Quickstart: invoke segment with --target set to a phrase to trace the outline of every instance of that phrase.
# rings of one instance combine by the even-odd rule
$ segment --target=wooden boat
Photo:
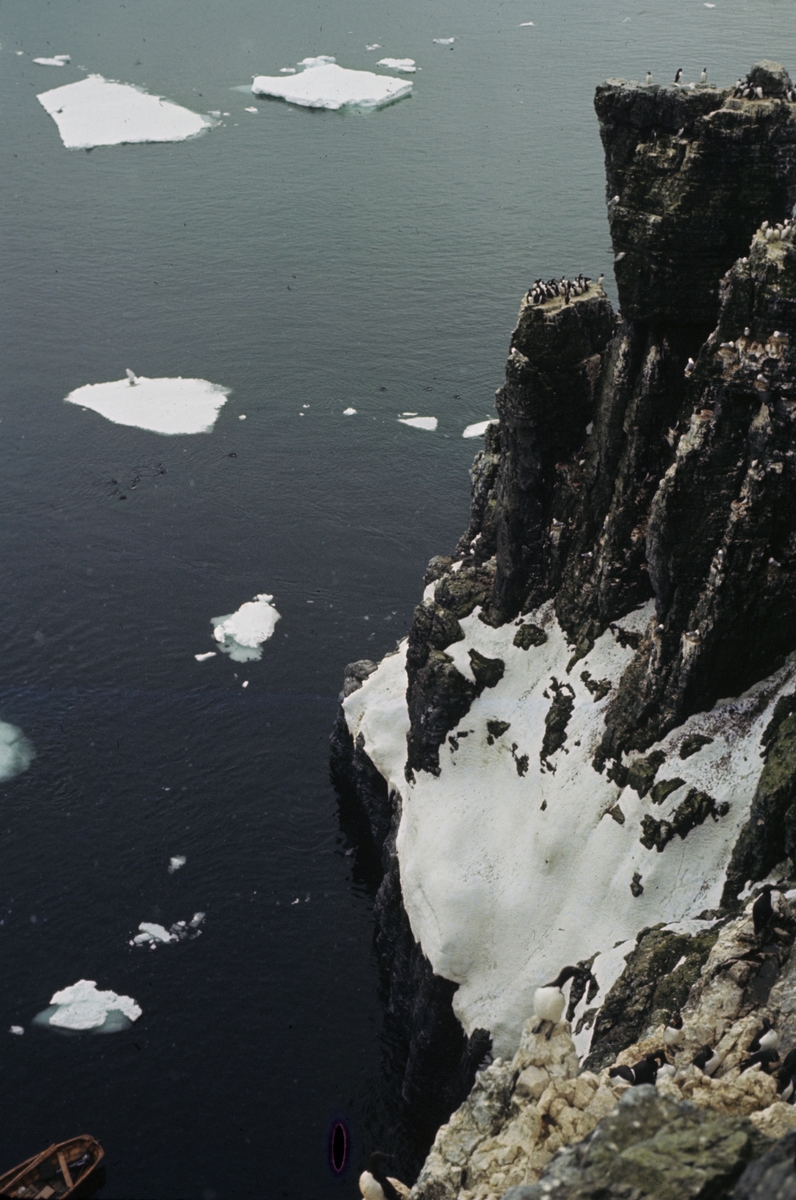
[[[13,1197],[17,1200],[59,1200],[64,1197],[72,1196],[96,1168],[104,1156],[104,1151],[98,1142],[90,1135],[82,1135],[50,1147],[8,1171],[0,1177],[0,1197]]]

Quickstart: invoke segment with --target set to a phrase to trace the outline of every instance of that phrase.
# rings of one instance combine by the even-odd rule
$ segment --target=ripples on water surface
[[[611,272],[602,165],[591,94],[604,76],[683,78],[732,81],[762,55],[796,66],[791,6],[784,2],[565,0],[244,3],[6,0],[0,16],[3,259],[2,400],[0,429],[4,645],[0,717],[22,728],[38,753],[27,772],[0,786],[0,1067],[5,1098],[0,1170],[52,1141],[89,1130],[107,1146],[107,1197],[285,1197],[301,1200],[356,1193],[353,1169],[336,1178],[327,1164],[332,1121],[347,1121],[356,1170],[373,1146],[390,1149],[397,1109],[385,1075],[368,875],[350,855],[327,776],[328,741],[343,664],[390,650],[407,628],[427,557],[450,548],[466,523],[467,471],[474,447],[460,432],[490,414],[520,293],[536,275]],[[223,124],[193,142],[66,151],[35,94],[83,78],[79,65],[202,112],[229,112]],[[140,376],[203,378],[233,389],[211,435],[165,437],[120,425],[61,401],[78,386],[123,378],[127,366]],[[348,67],[372,68],[382,55],[417,59],[413,96],[377,113],[318,113],[248,96],[233,88],[322,52]],[[126,1034],[67,1038],[28,1027],[53,992],[85,977],[138,1000],[144,1015]],[[259,662],[193,659],[213,647],[210,619],[269,592],[282,617]],[[168,924],[207,911],[202,938],[152,951],[127,945],[141,920]],[[397,423],[403,411],[439,418],[435,433]],[[72,54],[65,69],[33,66],[33,55]],[[186,854],[186,866],[169,876],[173,854]]]

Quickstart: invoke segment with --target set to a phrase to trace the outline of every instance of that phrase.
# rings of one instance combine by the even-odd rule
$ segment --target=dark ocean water
[[[0,785],[0,1170],[73,1132],[92,1131],[107,1148],[106,1198],[353,1197],[362,1160],[376,1144],[390,1150],[399,1111],[389,1075],[372,940],[371,879],[351,850],[328,778],[328,740],[344,663],[390,650],[407,629],[427,558],[450,549],[466,523],[469,464],[476,444],[461,438],[463,426],[490,415],[520,294],[537,275],[611,272],[601,151],[591,100],[595,84],[608,75],[699,78],[732,81],[763,55],[796,69],[796,35],[790,2],[596,0],[338,0],[338,4],[187,0],[5,0],[0,8],[1,267],[0,550],[4,639],[0,718],[22,728],[38,754],[27,772]],[[78,64],[202,111],[229,111],[224,125],[189,143],[66,151],[35,93],[82,78]],[[127,366],[142,375],[199,376],[234,389],[211,435],[166,437],[116,425],[61,401],[76,386],[122,377]],[[381,54],[418,60],[413,96],[377,113],[318,113],[249,98],[232,88],[321,52],[350,67],[372,67]],[[144,1015],[126,1034],[64,1038],[29,1026],[54,992],[84,977],[137,999]],[[193,659],[212,647],[210,619],[267,591],[283,616],[259,663]],[[127,945],[140,922],[183,920],[199,909],[208,914],[202,938],[152,952]],[[337,1116],[348,1122],[354,1147],[350,1171],[339,1181],[328,1170],[327,1132]],[[404,409],[440,418],[435,434],[397,424]],[[64,70],[33,66],[32,55],[71,53]],[[181,872],[166,873],[171,854],[188,856]],[[452,51],[432,42],[455,35]]]

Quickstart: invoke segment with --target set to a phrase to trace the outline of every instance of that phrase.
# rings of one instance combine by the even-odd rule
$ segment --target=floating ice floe
[[[18,1035],[24,1035],[24,1027],[16,1025],[12,1025],[9,1031],[11,1034]]]
[[[247,107],[243,110],[249,113],[258,113],[259,110],[255,107],[251,106]]]
[[[342,411],[344,415],[348,416],[352,415],[356,415],[357,411],[354,407],[350,407]]]
[[[104,1033],[116,1032],[127,1028],[142,1015],[142,1008],[129,996],[121,996],[112,991],[98,991],[96,981],[80,980],[76,984],[55,993],[51,999],[50,1006],[32,1019],[35,1024],[65,1030]]]
[[[169,874],[172,874],[183,867],[188,859],[183,855],[176,855],[171,857],[170,857],[168,870]]]
[[[412,427],[429,431],[436,431],[439,420],[435,417],[429,417],[415,416],[413,417],[402,417],[398,418],[398,422]]]
[[[381,48],[381,44],[377,43],[372,43],[365,46],[365,51],[372,51]]]
[[[262,658],[262,644],[272,636],[280,615],[272,603],[273,596],[265,593],[255,596],[254,600],[243,604],[236,612],[225,616],[213,618],[214,636],[222,651],[226,653],[236,662],[253,661]]]
[[[27,769],[35,756],[35,752],[32,745],[19,728],[11,724],[0,721],[0,781],[13,778]]]
[[[86,79],[39,94],[38,100],[55,121],[64,144],[68,148],[90,149],[97,146],[129,143],[182,141],[200,134],[213,125],[211,119],[157,96],[151,95],[134,86],[104,79],[101,75],[90,75]]]
[[[529,22],[525,22],[521,23],[519,27],[525,27],[534,26],[535,23],[532,21],[527,21]]]
[[[348,106],[375,108],[391,102],[409,94],[412,88],[411,82],[385,75],[378,75],[372,72],[341,68],[331,56],[322,55],[303,59],[298,65],[304,68],[302,72],[289,78],[262,76],[254,77],[251,87],[253,94],[276,97],[300,106],[333,110]]]
[[[49,57],[37,57],[32,60],[35,64],[44,66],[63,67],[70,62],[71,56],[67,54],[62,54]]]
[[[437,38],[431,39],[435,44],[444,45],[451,45],[455,40],[454,36],[449,38]]]
[[[416,70],[416,61],[410,58],[391,58],[387,57],[378,61],[376,65],[386,67],[390,69],[397,70],[413,74]]]
[[[463,438],[472,438],[484,435],[491,424],[496,423],[496,419],[494,418],[485,421],[468,425],[464,430],[462,434]]]
[[[73,391],[65,398],[65,402],[91,409],[113,422],[166,435],[205,433],[211,432],[220,410],[226,402],[231,389],[200,379],[135,377],[128,369],[128,378],[104,383],[85,385]]]
[[[190,922],[182,921],[176,922],[168,929],[158,923],[141,922],[138,927],[140,932],[128,943],[132,946],[148,946],[152,949],[156,949],[158,945],[178,943],[198,937],[202,932],[200,927],[204,921],[206,913],[196,912]]]
[[[198,653],[194,655],[196,661],[201,662],[206,661],[213,657],[217,655],[217,651],[209,651],[204,653]]]
[[[296,74],[296,68],[292,67],[284,67],[280,69],[280,74]]]

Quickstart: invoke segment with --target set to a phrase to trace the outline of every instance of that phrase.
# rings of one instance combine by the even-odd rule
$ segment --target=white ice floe
[[[0,781],[13,778],[27,769],[36,755],[32,745],[19,728],[11,724],[0,721]]]
[[[9,1031],[10,1033],[18,1036],[20,1035],[24,1035],[24,1027],[16,1025],[12,1025]]]
[[[365,46],[365,51],[372,51],[383,47],[378,43],[372,43]]]
[[[350,407],[342,411],[344,415],[348,416],[352,415],[356,415],[357,411],[354,407]]]
[[[247,107],[243,110],[249,113],[258,113],[259,110],[255,107],[251,106]]]
[[[462,434],[463,438],[473,438],[483,435],[491,424],[496,423],[496,418],[469,425],[465,428]]]
[[[280,74],[296,74],[296,68],[292,67],[284,67],[280,69]]]
[[[298,65],[304,68],[302,72],[288,78],[258,76],[253,79],[251,90],[256,95],[272,96],[300,106],[333,110],[348,106],[364,108],[376,108],[410,94],[412,87],[411,82],[390,76],[339,67],[331,56],[317,56],[305,59]]]
[[[391,58],[387,57],[382,59],[377,62],[377,66],[383,66],[393,70],[397,70],[413,74],[416,70],[416,61],[410,58]]]
[[[201,932],[200,926],[204,923],[206,913],[196,912],[190,922],[182,921],[176,922],[168,929],[157,923],[141,922],[138,927],[140,932],[129,941],[130,946],[147,946],[154,950],[158,945],[179,943],[200,936]]]
[[[455,40],[454,36],[447,38],[436,38],[432,39],[433,42],[440,45],[451,45]]]
[[[547,641],[526,651],[514,645],[515,623],[494,629],[478,619],[478,610],[460,622],[465,638],[445,648],[459,672],[473,680],[469,650],[503,661],[506,671],[497,686],[485,689],[440,749],[440,776],[417,770],[413,783],[404,778],[407,728],[405,641],[343,704],[349,730],[361,743],[390,788],[400,794],[401,817],[397,837],[403,899],[413,932],[436,973],[458,984],[453,1007],[467,1033],[480,1026],[491,1031],[496,1054],[507,1055],[514,1050],[523,1022],[532,1011],[534,989],[557,974],[563,964],[597,956],[594,970],[603,998],[619,973],[640,929],[660,923],[693,922],[703,910],[719,906],[729,855],[746,820],[761,771],[760,740],[779,696],[792,691],[796,677],[796,654],[782,669],[737,698],[718,701],[711,711],[695,714],[652,747],[666,754],[656,779],[683,781],[659,806],[593,769],[592,760],[604,732],[604,712],[633,653],[606,631],[568,674],[572,651],[549,603],[524,618],[545,629]],[[671,840],[660,853],[641,844],[643,817],[667,821],[692,788],[706,792],[729,811]],[[574,704],[564,745],[546,766],[540,759],[552,677],[572,688]],[[631,632],[645,631],[653,614],[652,602],[620,619],[619,626]],[[697,732],[713,740],[683,760],[678,753],[685,738]],[[597,701],[586,683],[610,682],[609,692]],[[588,1053],[591,1027],[579,1034],[579,1053]],[[508,722],[503,735],[490,734],[486,721]],[[636,896],[630,891],[637,875],[643,890]],[[599,1001],[583,999],[578,1015]]]
[[[529,22],[525,22],[521,23],[519,27],[525,27],[534,26],[535,23],[532,21],[527,21]]]
[[[186,863],[187,859],[185,855],[176,855],[170,857],[168,870],[169,874],[172,874],[183,867]]]
[[[90,149],[97,146],[149,142],[177,142],[196,136],[212,126],[211,119],[157,96],[149,94],[134,86],[104,79],[101,75],[90,75],[86,79],[39,94],[37,98],[56,123],[64,145],[68,148]]]
[[[71,56],[67,54],[61,54],[50,57],[37,57],[32,60],[35,64],[44,66],[63,67],[70,62]]]
[[[210,433],[219,413],[230,393],[230,389],[201,379],[135,377],[128,369],[128,378],[104,383],[85,385],[71,392],[64,401],[95,411],[112,422],[166,435]]]
[[[76,984],[57,992],[52,996],[49,1007],[32,1019],[34,1023],[59,1029],[100,1033],[115,1032],[127,1028],[142,1015],[142,1009],[131,997],[117,994],[112,991],[98,991],[95,981],[79,980]]]
[[[414,417],[402,417],[398,418],[398,422],[412,427],[429,431],[434,431],[437,429],[438,419],[432,416],[428,417],[416,416]]]
[[[213,657],[217,655],[217,651],[209,651],[204,653],[198,653],[194,655],[196,661],[201,662],[206,661]]]
[[[254,600],[244,603],[236,612],[220,617],[212,618],[215,638],[221,649],[237,662],[253,661],[261,658],[263,644],[272,636],[280,615],[272,603],[274,596],[265,593],[255,596]]]

